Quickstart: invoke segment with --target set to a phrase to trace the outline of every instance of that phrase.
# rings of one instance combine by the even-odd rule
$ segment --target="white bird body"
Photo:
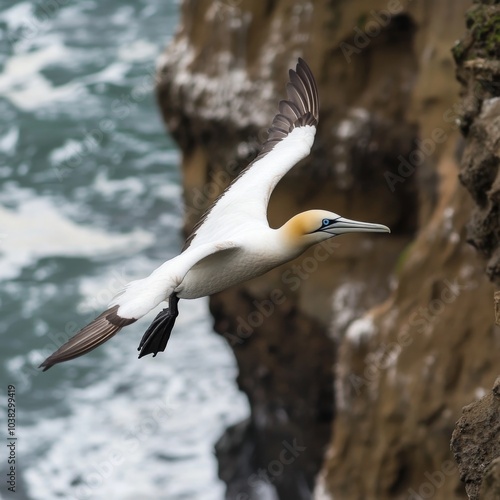
[[[298,255],[288,248],[286,240],[279,231],[270,228],[267,219],[267,208],[270,197],[277,183],[293,165],[308,155],[314,141],[316,128],[308,125],[293,130],[288,136],[289,140],[280,142],[263,158],[253,164],[251,169],[242,173],[238,180],[228,188],[212,207],[187,248],[181,254],[166,262],[145,279],[129,283],[128,294],[119,294],[109,306],[119,305],[117,314],[122,317],[139,319],[175,292],[179,298],[192,299],[214,294],[229,287],[260,275]],[[200,258],[200,248],[207,251],[207,256]],[[187,275],[181,275],[187,269]]]
[[[122,328],[142,317],[168,298],[169,307],[158,314],[144,335],[139,346],[140,356],[165,350],[177,313],[178,299],[192,299],[213,294],[264,273],[296,257],[314,244],[342,233],[363,231],[390,232],[386,226],[349,220],[326,210],[312,210],[298,214],[278,229],[270,228],[267,218],[267,208],[270,197],[279,180],[298,162],[308,155],[314,142],[319,106],[316,84],[311,70],[300,58],[295,71],[289,70],[290,81],[287,85],[288,100],[282,100],[269,132],[269,137],[259,155],[216,200],[195,227],[182,252],[177,256],[167,261],[145,278],[131,282],[114,299],[108,309],[45,360],[41,366],[46,370],[56,363],[72,359],[88,352],[112,337]]]
[[[259,276],[297,256],[299,252],[294,252],[292,247],[286,253],[280,244],[283,240],[282,235],[278,230],[267,227],[249,233],[237,240],[233,240],[235,247],[229,250],[212,254],[193,266],[179,285],[174,291],[180,298],[192,299],[213,294],[237,284]]]
[[[119,305],[117,314],[122,317],[138,318],[143,316],[174,293],[181,299],[193,299],[213,294],[242,282],[259,276],[299,255],[302,250],[287,245],[287,240],[279,229],[271,229],[268,225],[258,228],[251,224],[253,230],[249,231],[242,226],[240,235],[226,242],[205,244],[195,248],[190,247],[158,268],[147,278],[131,282],[122,294],[118,295],[109,306]],[[189,268],[184,277],[182,273],[185,268]],[[200,260],[200,256],[206,251],[207,255]]]

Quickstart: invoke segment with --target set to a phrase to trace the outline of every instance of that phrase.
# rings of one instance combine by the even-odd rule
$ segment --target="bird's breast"
[[[261,275],[285,261],[276,256],[263,252],[243,249],[235,252],[215,254],[204,259],[197,264],[188,272],[176,291],[179,297],[191,299],[213,294],[240,283]]]

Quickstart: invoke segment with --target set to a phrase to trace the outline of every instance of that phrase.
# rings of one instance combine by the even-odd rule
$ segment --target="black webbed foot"
[[[139,358],[152,353],[154,358],[158,352],[165,350],[178,314],[178,310],[177,305],[179,301],[178,297],[174,294],[172,294],[169,299],[169,307],[162,310],[156,317],[144,334],[139,345],[138,350],[140,351]]]

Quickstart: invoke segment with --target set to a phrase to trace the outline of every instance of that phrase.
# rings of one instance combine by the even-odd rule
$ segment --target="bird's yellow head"
[[[385,232],[390,233],[390,229],[384,225],[350,220],[342,217],[335,213],[323,210],[311,210],[301,213],[290,219],[281,229],[281,230],[288,242],[294,246],[306,248],[314,244],[338,235],[351,232]]]

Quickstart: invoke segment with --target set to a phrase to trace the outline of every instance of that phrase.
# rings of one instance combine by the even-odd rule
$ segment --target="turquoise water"
[[[90,354],[42,373],[35,368],[64,339],[99,313],[127,281],[143,276],[181,249],[182,208],[178,151],[162,126],[153,93],[155,63],[174,32],[178,17],[178,2],[132,1],[1,1],[0,9],[0,307],[2,418],[6,413],[8,383],[16,386],[16,499],[223,499],[224,486],[217,478],[213,446],[225,427],[248,415],[248,404],[235,385],[236,367],[230,351],[223,340],[212,332],[206,299],[180,304],[180,315],[166,353],[137,360],[137,344],[157,310]],[[0,477],[6,478],[7,458],[0,454]],[[7,438],[7,428],[1,419],[0,436]],[[3,478],[0,491],[9,498]]]

